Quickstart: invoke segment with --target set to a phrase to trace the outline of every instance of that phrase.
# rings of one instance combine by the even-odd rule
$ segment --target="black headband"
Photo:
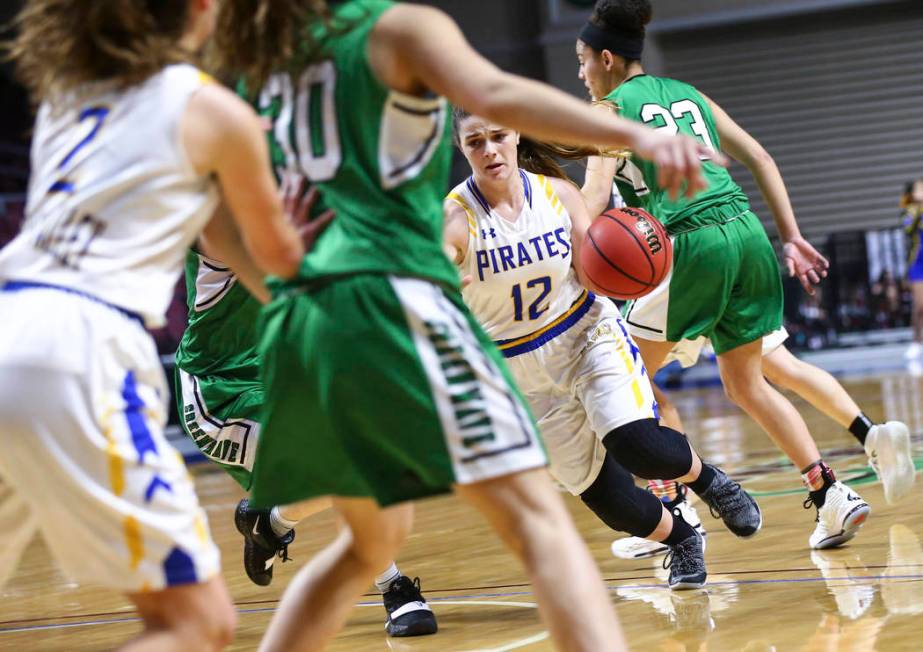
[[[643,34],[639,36],[636,32],[629,32],[625,30],[600,27],[588,21],[584,26],[579,35],[579,39],[598,52],[606,50],[630,60],[640,60],[643,51],[644,41]]]

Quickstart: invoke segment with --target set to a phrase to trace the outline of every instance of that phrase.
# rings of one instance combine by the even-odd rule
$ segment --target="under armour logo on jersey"
[[[482,238],[485,239],[492,238],[496,237],[496,233],[495,228],[491,227],[487,229],[482,229]]]

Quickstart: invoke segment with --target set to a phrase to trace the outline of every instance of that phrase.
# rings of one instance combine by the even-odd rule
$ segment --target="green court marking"
[[[855,467],[842,471],[837,479],[850,486],[856,486],[874,483],[878,483],[878,478],[870,466],[865,466],[861,467]],[[797,488],[782,490],[766,491],[748,490],[749,494],[754,497],[771,497],[803,494],[805,491],[804,485]],[[923,458],[914,458],[914,466],[917,471],[923,468]]]

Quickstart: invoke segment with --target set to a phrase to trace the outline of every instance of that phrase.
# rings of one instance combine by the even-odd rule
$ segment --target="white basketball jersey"
[[[461,265],[463,274],[472,276],[473,282],[462,291],[468,306],[491,338],[501,344],[501,350],[508,344],[514,346],[549,331],[588,300],[587,291],[580,285],[572,268],[571,219],[546,177],[519,170],[525,193],[523,209],[516,221],[509,221],[492,210],[472,178],[460,184],[448,195],[448,199],[461,205],[467,213],[469,230],[469,245]]]
[[[35,127],[31,156],[32,168],[26,210],[26,219],[20,234],[0,252],[0,280],[49,284],[79,291],[143,317],[148,326],[161,326],[187,251],[215,208],[219,196],[213,179],[194,172],[181,142],[180,123],[190,96],[210,79],[191,65],[172,65],[135,87],[119,91],[86,89],[80,93],[40,107]]]

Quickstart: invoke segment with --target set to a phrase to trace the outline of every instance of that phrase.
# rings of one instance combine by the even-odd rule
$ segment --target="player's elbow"
[[[775,168],[776,164],[773,158],[765,148],[757,143],[747,151],[745,163],[748,168],[752,171],[762,170]]]

